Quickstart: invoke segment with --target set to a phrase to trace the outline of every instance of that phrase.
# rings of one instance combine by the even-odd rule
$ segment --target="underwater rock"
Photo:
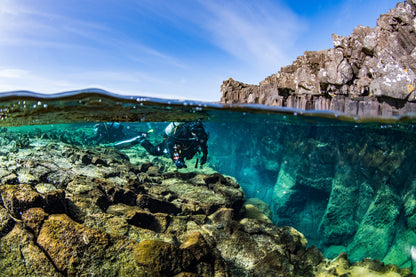
[[[180,250],[172,244],[160,241],[154,240],[145,240],[147,241],[140,242],[135,249],[135,255],[137,263],[142,266],[146,267],[149,272],[155,274],[159,274],[163,273],[169,275],[179,274],[182,270],[181,266],[182,260],[182,254]]]
[[[47,183],[40,183],[35,186],[36,191],[42,194],[45,194],[49,192],[57,190],[57,189],[54,185]]]
[[[231,79],[224,81],[221,87],[222,94],[221,103],[255,103],[295,108],[307,110],[330,110],[342,112],[354,116],[390,116],[398,114],[403,115],[416,111],[415,91],[416,65],[415,49],[416,45],[416,37],[413,24],[416,17],[416,5],[412,0],[399,3],[386,14],[380,15],[375,28],[360,26],[354,29],[352,34],[348,37],[332,35],[334,48],[320,51],[305,51],[304,55],[297,58],[292,65],[282,67],[279,72],[268,77],[257,85],[245,84]]]
[[[405,195],[404,200],[404,209],[406,217],[406,224],[409,229],[416,230],[416,196],[414,192],[415,191],[410,191]]]
[[[39,234],[42,227],[42,225],[45,219],[47,219],[48,215],[42,208],[30,208],[24,212],[22,216],[22,220],[24,224],[25,227],[29,230],[37,237]]]
[[[46,168],[51,169],[43,174],[34,174],[35,180],[26,184],[1,184],[0,189],[0,266],[0,275],[11,275],[30,276],[37,275],[72,276],[97,274],[104,276],[314,276],[319,267],[325,268],[329,263],[315,246],[308,247],[305,237],[292,227],[278,227],[266,220],[247,218],[243,211],[244,195],[236,180],[211,171],[185,172],[172,171],[158,162],[134,165],[120,154],[99,148],[81,149],[58,143],[52,146],[33,143],[32,160],[53,161],[53,165],[42,162],[25,163],[28,172],[40,172]],[[270,213],[266,203],[252,199],[249,203],[258,210],[258,214]],[[79,153],[87,153],[92,157],[99,157],[107,164],[80,161]],[[18,160],[26,156],[25,149],[11,154],[7,159]],[[0,167],[4,167],[10,160],[1,160]],[[380,211],[375,206],[370,216]],[[66,172],[64,178],[53,174]],[[381,194],[377,198],[387,197]]]
[[[157,196],[160,200],[169,196],[171,202],[181,209],[183,214],[189,215],[196,214],[210,214],[222,207],[228,207],[237,210],[241,208],[244,201],[243,193],[239,188],[238,184],[230,178],[225,178],[218,174],[205,176],[200,174],[190,173],[171,173],[165,174],[161,183],[153,184],[148,188],[145,186],[148,193]]]
[[[332,190],[325,213],[319,226],[319,230],[322,234],[322,241],[326,244],[339,245],[346,241],[350,240],[352,236],[357,232],[358,225],[355,221],[354,214],[350,212],[358,205],[357,200],[360,200],[357,197],[361,183],[351,174],[351,170],[347,165],[338,169],[335,177],[332,183]]]
[[[262,213],[268,218],[271,219],[272,217],[272,213],[270,208],[268,204],[260,199],[256,198],[248,198],[244,203],[245,207],[247,205],[252,205]]]
[[[45,251],[58,270],[70,276],[74,276],[81,272],[84,274],[98,274],[104,276],[122,275],[141,276],[146,272],[135,264],[134,250],[137,243],[127,240],[122,237],[112,236],[105,232],[85,227],[73,221],[66,215],[60,215],[50,215],[44,222],[37,238],[36,241],[40,248]]]
[[[157,212],[170,214],[174,214],[174,215],[178,214],[181,210],[173,204],[167,201],[161,200],[158,199],[145,194],[138,194],[137,197],[136,201],[136,205],[143,209],[146,209],[153,213],[157,213]]]
[[[7,210],[1,206],[0,207],[0,238],[4,236],[10,232],[13,228],[15,224],[15,222],[10,216],[7,212]]]
[[[369,257],[381,259],[385,257],[390,247],[397,232],[397,224],[400,218],[400,200],[390,191],[389,187],[385,187],[380,190],[374,201],[370,206],[359,227],[356,233],[353,241],[349,246],[348,252],[349,251],[351,259],[358,260],[362,257]],[[378,240],[373,240],[371,236],[377,233]]]
[[[389,249],[388,253],[386,255],[383,260],[384,263],[394,264],[402,268],[414,268],[414,264],[415,262],[412,256],[412,251],[416,244],[416,234],[411,230],[404,228],[399,229],[401,230],[397,230],[395,242]],[[410,255],[411,259],[408,259]]]
[[[23,212],[28,209],[34,207],[42,207],[44,202],[42,196],[33,189],[30,185],[22,184],[20,185],[4,185],[0,186],[0,194],[2,198],[4,206],[10,215],[16,218],[20,219]]]
[[[5,236],[0,238],[0,274],[3,276],[66,276],[58,270],[48,256],[35,242],[33,234],[26,230],[21,223],[17,223],[11,232],[10,232]]]
[[[382,263],[376,259],[373,260],[369,259],[363,259],[362,261],[351,264],[345,252],[343,252],[337,257],[331,261],[326,261],[319,264],[316,270],[315,276],[319,277],[332,276],[398,276],[405,277],[416,276],[412,274],[409,268],[405,269],[400,269],[395,265]]]
[[[263,213],[258,207],[253,204],[245,203],[243,207],[244,211],[244,216],[248,218],[256,219],[261,221],[270,222],[270,223],[272,222],[270,218]]]

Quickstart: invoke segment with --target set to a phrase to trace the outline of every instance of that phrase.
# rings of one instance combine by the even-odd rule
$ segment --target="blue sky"
[[[306,50],[319,50],[333,47],[331,33],[348,36],[359,25],[375,27],[377,18],[395,6],[398,1],[386,0],[310,0],[306,1],[276,0],[106,0],[0,0],[0,91],[27,90],[43,93],[51,93],[95,87],[121,94],[209,101],[217,101],[221,98],[220,88],[222,81],[231,77],[236,80],[255,84],[289,64]]]

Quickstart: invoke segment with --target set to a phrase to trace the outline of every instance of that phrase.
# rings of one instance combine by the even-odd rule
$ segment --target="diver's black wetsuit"
[[[171,135],[165,137],[163,142],[155,146],[147,140],[143,140],[141,144],[150,154],[159,156],[168,154],[178,168],[186,167],[185,163],[185,159],[192,159],[197,152],[202,152],[203,156],[201,157],[200,164],[202,165],[206,163],[208,152],[207,144],[208,136],[201,121],[193,121],[191,122],[182,123],[177,126]]]
[[[123,139],[124,135],[123,130],[123,125],[117,122],[105,122],[100,124],[96,124],[94,128],[95,134],[91,139],[96,141],[97,144],[101,142],[114,142],[118,140]]]
[[[143,134],[131,139],[117,143],[114,146],[119,149],[129,147],[140,143],[145,148],[149,154],[158,156],[167,155],[172,159],[178,168],[186,168],[185,159],[192,159],[197,152],[202,152],[203,156],[201,158],[200,163],[201,165],[205,164],[207,160],[208,150],[207,144],[208,136],[201,121],[194,121],[182,123],[175,125],[171,132],[165,136],[163,142],[155,146],[151,142],[146,139],[146,133]]]

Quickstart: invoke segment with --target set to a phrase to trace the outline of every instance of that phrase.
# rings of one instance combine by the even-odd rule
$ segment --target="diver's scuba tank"
[[[168,137],[174,135],[177,127],[180,125],[180,122],[171,122],[165,129],[165,136]]]

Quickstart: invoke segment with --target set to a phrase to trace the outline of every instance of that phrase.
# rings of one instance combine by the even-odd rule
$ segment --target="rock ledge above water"
[[[231,79],[224,81],[221,87],[222,95],[221,102],[229,104],[234,103],[254,103],[311,110],[329,110],[342,112],[354,116],[384,116],[403,115],[416,112],[416,1],[412,0],[406,0],[405,3],[401,2],[386,14],[381,15],[375,28],[360,26],[354,29],[353,33],[348,37],[332,35],[334,48],[318,51],[307,51],[290,65],[281,68],[279,72],[268,77],[257,85],[251,85],[239,82]]]

